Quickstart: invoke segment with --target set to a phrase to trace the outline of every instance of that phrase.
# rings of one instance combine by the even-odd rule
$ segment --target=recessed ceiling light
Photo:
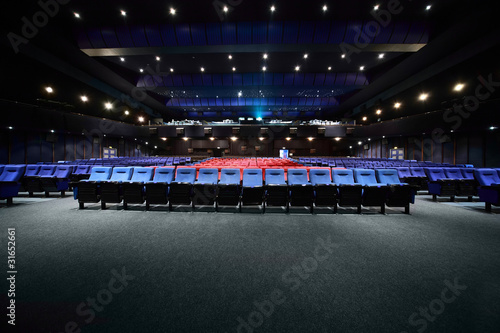
[[[384,58],[385,54],[384,53],[380,53],[378,56],[379,60],[380,59]]]
[[[368,141],[371,141],[371,138],[368,138]]]
[[[339,141],[342,139],[339,137],[337,137],[336,136],[335,141]]]
[[[426,8],[426,10],[430,10],[432,6],[431,5],[427,5]]]
[[[362,141],[358,141],[358,145],[362,145]]]
[[[296,66],[295,69],[295,71],[299,71],[300,70],[300,66]]]
[[[188,141],[190,139],[188,137],[184,137],[183,139],[184,141]]]
[[[140,116],[139,118],[138,116],[138,121],[140,122],[144,122],[145,118],[144,120],[144,117]]]
[[[367,119],[366,115],[365,117],[362,118],[363,121],[366,121]]]
[[[235,136],[231,137],[232,142],[233,141],[236,141],[237,139],[237,137],[233,137]]]
[[[159,147],[155,146],[153,147],[156,149]]]
[[[223,11],[227,13],[228,12],[228,8],[229,7],[225,6],[223,7]]]
[[[326,12],[328,8],[327,5],[324,5],[322,8],[323,11]]]
[[[286,140],[289,141],[291,140],[291,137],[286,137]]]
[[[351,149],[354,147],[350,146],[348,147]]]
[[[125,115],[129,115],[129,111],[127,110],[125,110],[124,113]]]
[[[459,83],[455,85],[454,90],[457,91],[461,91],[464,87],[465,85],[461,83]]]
[[[139,70],[141,73],[144,72],[144,71],[141,67]]]
[[[204,67],[201,67],[200,71],[201,69],[201,72],[203,72],[205,71]]]
[[[11,126],[9,126],[8,129],[11,130],[14,128]]]
[[[266,65],[265,67],[264,65],[262,68],[263,71],[266,71],[267,69]]]
[[[82,97],[81,95],[81,99],[83,102],[87,102],[88,101],[88,97],[83,95]]]
[[[341,58],[345,58],[345,56],[347,55],[343,54],[342,53]]]
[[[308,137],[308,141],[312,141],[315,139],[312,137]]]
[[[303,58],[304,56],[304,59],[306,59],[308,58],[308,54],[306,54],[308,53],[304,54]]]
[[[52,93],[53,92],[53,88],[49,86],[44,89],[49,93]]]
[[[156,56],[156,61],[160,61],[162,59],[158,56]]]
[[[239,91],[238,93],[238,97],[241,97],[242,95],[242,91]]]
[[[53,133],[56,131],[54,130],[49,131],[52,133]]]
[[[80,17],[79,13],[75,12],[74,11],[74,15],[76,18],[80,18]]]
[[[401,103],[397,102],[394,104],[395,109],[396,108],[400,108],[401,107]]]
[[[379,9],[379,5],[378,4],[373,7],[373,8],[375,11]]]
[[[210,141],[214,141],[216,139],[214,137],[210,137]]]
[[[106,102],[105,104],[105,108],[109,110],[110,108],[111,110],[113,106],[112,103]]]
[[[122,10],[120,12],[122,16],[126,16],[126,11]]]
[[[125,58],[121,57],[120,56],[120,61],[124,62],[125,60]]]
[[[328,68],[329,71],[333,69],[332,68],[330,65]]]
[[[172,68],[170,68],[170,72],[174,72],[174,69]]]
[[[175,15],[176,13],[176,9],[172,8],[170,8],[169,12],[171,15]]]
[[[492,126],[488,129],[493,130],[495,130],[499,128],[495,126]]]
[[[427,93],[423,93],[419,95],[419,100],[424,101],[428,98],[428,94]]]
[[[272,5],[270,9],[272,13],[273,12],[276,10],[276,9],[274,5]]]
[[[232,60],[230,59],[232,59],[232,55],[228,55],[228,59]]]
[[[364,66],[360,66],[359,69],[361,71],[363,71],[365,67]]]
[[[233,66],[232,71],[236,71],[236,67],[234,67]]]
[[[383,112],[382,111],[381,109],[377,109],[376,112],[377,115],[379,115]]]
[[[259,137],[259,140],[262,141],[266,138],[263,137]]]
[[[263,58],[266,59],[268,58],[268,54],[266,52],[264,55],[263,53]]]

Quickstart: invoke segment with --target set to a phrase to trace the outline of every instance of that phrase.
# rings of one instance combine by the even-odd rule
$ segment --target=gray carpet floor
[[[299,210],[291,214],[269,212],[265,214],[223,212],[167,212],[158,207],[148,212],[138,205],[126,211],[115,205],[102,212],[97,204],[78,211],[76,201],[69,197],[26,204],[21,202],[12,207],[0,204],[1,270],[7,272],[7,227],[16,227],[17,275],[16,288],[17,332],[120,332],[319,332],[465,332],[500,333],[500,219],[497,207],[494,214],[485,214],[483,205],[433,203],[428,196],[419,196],[410,216],[402,214],[402,209],[389,209],[387,215],[378,214],[376,210],[366,210],[360,216],[342,208],[336,216],[327,212],[311,215]],[[6,312],[8,285],[3,277],[0,294],[2,312]],[[128,279],[121,284],[114,276],[128,274]]]

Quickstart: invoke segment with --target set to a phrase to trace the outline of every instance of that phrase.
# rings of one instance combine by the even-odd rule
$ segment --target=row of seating
[[[196,168],[185,168],[161,167],[157,168],[107,167],[94,167],[89,180],[83,180],[75,185],[74,196],[82,210],[85,203],[101,203],[101,208],[106,209],[106,203],[123,203],[126,210],[128,204],[142,204],[146,201],[146,210],[152,205],[168,204],[170,211],[176,205],[190,205],[193,209],[198,205],[215,205],[216,212],[219,206],[238,206],[240,210],[245,205],[260,205],[265,212],[266,206],[285,206],[288,212],[289,206],[308,206],[312,213],[315,206],[330,206],[337,212],[337,205],[349,207],[357,207],[357,212],[361,214],[361,207],[379,206],[384,214],[386,205],[390,207],[405,207],[405,213],[409,213],[410,203],[414,203],[414,187],[401,183],[395,169],[370,170],[366,169],[332,169],[326,168],[310,169],[309,176],[306,168],[288,169],[286,179],[284,169],[266,169],[264,176],[261,168],[245,168],[240,179],[240,169],[230,168],[218,170],[217,168],[202,168],[197,172]]]

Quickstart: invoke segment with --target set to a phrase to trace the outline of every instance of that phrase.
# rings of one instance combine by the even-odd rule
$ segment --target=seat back
[[[265,172],[265,176],[266,184],[278,185],[282,185],[286,184],[285,177],[284,169],[266,169]]]
[[[474,174],[474,169],[472,168],[465,168],[465,167],[460,169],[463,177],[464,177],[464,179],[474,180],[475,179]]]
[[[496,170],[484,168],[485,169],[476,169],[474,172],[476,180],[478,181],[481,186],[490,186],[493,184],[500,184],[500,178]]]
[[[65,165],[60,165],[62,166],[57,166],[53,176],[57,178],[66,179],[71,175],[73,170],[73,166]]]
[[[132,178],[129,180],[132,182],[146,182],[151,180],[153,176],[154,168],[142,167],[136,167],[135,169],[134,167]]]
[[[460,169],[458,168],[445,168],[444,170],[446,177],[446,178],[451,179],[464,179],[464,178]]]
[[[208,184],[217,184],[219,174],[218,169],[214,168],[200,168],[198,174],[198,178],[197,182],[199,183]]]
[[[170,184],[173,181],[175,172],[175,168],[173,167],[163,167],[161,168],[157,168],[154,173],[153,183],[154,182],[161,182]]]
[[[287,175],[288,183],[291,185],[296,185],[309,184],[309,182],[307,174],[307,169],[303,169],[299,168],[300,169],[288,169]]]
[[[41,167],[40,165],[27,165],[26,170],[24,176],[37,176],[40,171]]]
[[[401,182],[399,178],[398,173],[400,171],[393,169],[378,169],[376,170],[375,171],[376,177],[379,183],[386,184],[400,184]]]
[[[412,167],[411,166],[410,171],[412,175],[412,176],[417,177],[427,177],[423,168],[421,167]]]
[[[111,177],[109,180],[112,181],[127,181],[131,179],[133,171],[134,168],[130,167],[114,167],[113,170]]]
[[[355,182],[359,184],[366,185],[371,185],[378,184],[375,174],[375,171],[371,169],[354,169],[353,171]]]
[[[41,168],[39,174],[38,172],[38,176],[53,176],[55,172],[56,168],[56,166],[52,165],[43,165]]]
[[[340,185],[345,184],[355,184],[353,173],[352,169],[332,169],[332,174],[333,182]]]
[[[446,179],[447,177],[444,171],[444,169],[440,168],[426,168],[424,169],[430,181],[437,181],[441,179]]]
[[[176,174],[175,182],[180,182],[193,184],[195,182],[196,176],[196,168],[178,168]]]
[[[2,173],[5,167],[5,165],[0,165],[0,175]]]
[[[322,184],[332,184],[331,177],[330,169],[310,169],[309,174],[310,180],[313,185]]]
[[[409,167],[400,167],[396,168],[398,173],[398,177],[401,178],[412,177],[412,175]]]
[[[240,184],[240,169],[237,169],[231,168],[229,169],[221,169],[221,172],[220,179],[219,183],[224,184]]]
[[[0,182],[19,182],[23,175],[24,170],[24,166],[12,165],[6,165],[3,169],[2,173],[0,175]]]
[[[88,174],[91,167],[87,165],[78,165],[74,173],[72,174]]]
[[[112,176],[111,175],[113,168],[109,167],[93,167],[91,173],[90,178],[87,180],[92,181],[104,181],[108,180]]]
[[[254,168],[256,169],[244,169],[243,172],[243,186],[247,187],[262,186],[263,182],[262,169],[258,169]]]

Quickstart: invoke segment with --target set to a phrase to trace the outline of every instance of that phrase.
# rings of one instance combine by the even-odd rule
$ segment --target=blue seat
[[[90,176],[91,171],[92,167],[89,165],[77,165],[75,171],[71,174],[70,179],[71,182],[77,182],[83,179],[88,179]]]
[[[110,179],[105,181],[101,182],[100,186],[101,204],[101,209],[106,209],[106,203],[120,203],[123,199],[123,188],[122,183],[130,180],[133,174],[134,168],[132,167],[114,167],[112,174]]]
[[[315,195],[314,198],[316,206],[333,206],[335,214],[337,210],[337,188],[331,179],[331,169],[311,169],[309,172],[310,180],[314,188]]]
[[[455,188],[457,196],[467,196],[470,202],[472,201],[472,197],[477,194],[477,185],[475,180],[468,179],[464,177],[460,169],[461,168],[444,168],[445,174],[448,179],[456,180],[456,188]]]
[[[416,188],[408,183],[402,183],[399,178],[398,171],[394,169],[377,169],[375,171],[376,177],[379,183],[388,185],[387,198],[386,205],[390,207],[404,207],[406,215],[410,213],[410,203],[414,203],[414,199],[415,193]]]
[[[419,166],[420,167],[410,167],[410,171],[413,177],[415,177],[420,184],[420,190],[428,190],[428,178],[424,170],[424,168]]]
[[[381,207],[381,213],[385,213],[385,204],[387,200],[388,191],[388,187],[386,184],[382,184],[377,181],[374,169],[354,169],[353,172],[355,182],[363,186],[362,201],[362,206],[377,206]]]
[[[362,187],[360,184],[356,184],[354,178],[352,169],[332,169],[332,176],[333,182],[337,185],[338,189],[338,202],[339,206],[346,207],[357,207],[357,212],[361,214],[362,191]]]
[[[0,176],[0,200],[7,200],[7,205],[11,205],[13,202],[13,197],[18,196],[18,193],[21,186],[21,180],[25,171],[25,167],[21,165],[5,165],[2,169]]]
[[[219,175],[218,169],[214,168],[200,168],[198,174],[198,178],[195,182],[193,189],[193,208],[197,205],[212,205],[216,203],[217,191],[217,186]]]
[[[434,168],[424,168],[425,171],[428,177],[428,184],[429,194],[432,194],[433,198],[433,201],[437,201],[437,196],[449,196],[451,201],[455,201],[454,200],[456,193],[456,189],[458,185],[458,181],[454,179],[449,179],[446,175],[443,168],[432,167]]]
[[[218,192],[217,205],[229,205],[234,206],[239,205],[240,201],[241,191],[241,174],[240,169],[232,168],[226,169],[221,169],[220,175],[220,179],[218,185]]]
[[[122,186],[123,194],[123,205],[124,209],[127,209],[128,203],[139,204],[144,203],[145,199],[145,183],[151,181],[153,177],[154,168],[141,167],[134,168],[132,178],[128,181],[123,182]]]
[[[25,189],[28,193],[29,191],[29,196],[32,196],[34,192],[43,192],[43,188],[41,183],[40,181],[40,177],[45,176],[52,176],[54,173],[56,169],[56,165],[41,165],[40,168],[39,172],[35,175],[26,175],[24,176],[25,182]]]
[[[150,208],[150,204],[167,204],[168,200],[169,184],[173,181],[175,173],[175,167],[163,167],[155,169],[153,180],[145,183],[146,189],[146,207],[147,211]]]
[[[83,209],[85,203],[96,203],[100,201],[100,183],[107,180],[111,177],[112,171],[112,167],[93,167],[89,179],[85,179],[80,181],[73,186],[73,191],[75,200],[78,200],[80,209]]]
[[[56,167],[55,172],[51,175],[40,175],[40,180],[41,186],[45,192],[47,197],[49,194],[49,192],[61,192],[61,195],[64,196],[66,191],[69,187],[69,180],[72,173],[73,167],[68,165],[60,165]]]
[[[169,202],[169,210],[172,210],[172,205],[175,204],[184,205],[188,205],[192,203],[192,199],[193,185],[195,181],[196,177],[196,168],[178,168],[176,172],[176,176],[174,181],[170,183]]]
[[[307,169],[298,168],[296,169],[288,169],[287,176],[288,183],[289,187],[289,201],[290,206],[309,206],[311,213],[313,213],[314,193],[314,189],[312,185],[308,179]]]
[[[284,169],[265,169],[265,180],[266,198],[265,202],[267,206],[286,206],[288,212],[288,186],[285,177]]]
[[[475,177],[479,184],[478,193],[480,201],[485,202],[485,208],[487,212],[491,212],[491,205],[500,206],[500,177],[495,169],[482,168],[484,169],[477,169],[474,171]]]
[[[475,170],[474,168],[470,168],[462,167],[464,168],[460,168],[462,175],[464,179],[475,180],[474,172]],[[476,182],[477,184],[477,181]]]
[[[264,191],[262,169],[258,168],[249,168],[243,170],[242,190],[241,199],[241,204],[244,205],[263,205],[263,211],[265,211],[264,198]],[[240,212],[241,210],[241,205],[240,206]]]
[[[5,166],[5,165],[0,165],[0,176],[3,171]]]

